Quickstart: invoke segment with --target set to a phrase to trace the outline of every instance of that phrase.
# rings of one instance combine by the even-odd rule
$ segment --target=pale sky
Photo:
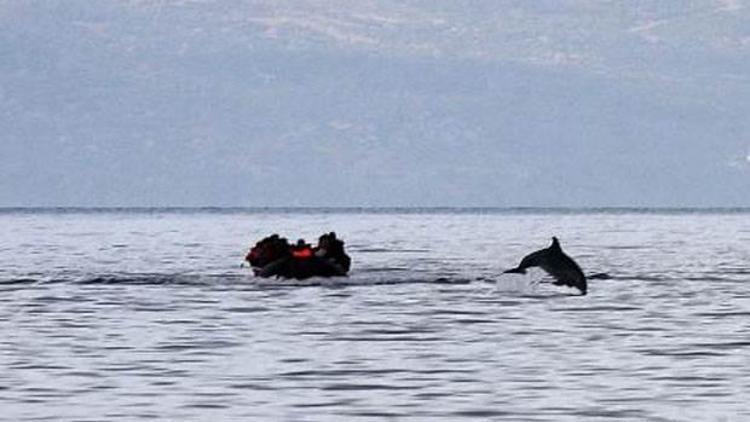
[[[0,206],[750,206],[750,3],[740,0],[668,1],[649,2],[576,0],[562,1],[432,0],[346,1],[262,0],[18,1],[0,2]]]

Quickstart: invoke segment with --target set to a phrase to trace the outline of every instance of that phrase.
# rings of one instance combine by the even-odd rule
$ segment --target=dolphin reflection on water
[[[534,267],[539,267],[545,271],[556,280],[553,284],[558,285],[563,285],[577,288],[583,296],[587,294],[587,284],[586,277],[577,263],[562,251],[558,239],[553,236],[551,245],[547,248],[536,251],[524,257],[518,267],[503,272],[506,273],[516,273],[525,274],[527,268]]]

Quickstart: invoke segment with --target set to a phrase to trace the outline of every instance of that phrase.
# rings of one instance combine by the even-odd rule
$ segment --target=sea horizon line
[[[265,213],[298,213],[302,214],[327,213],[398,214],[438,214],[442,213],[459,214],[536,214],[620,214],[624,213],[643,214],[739,214],[750,213],[750,207],[738,206],[572,206],[0,206],[0,214],[29,213],[56,213],[65,214],[88,213],[201,213],[248,213],[252,214]]]

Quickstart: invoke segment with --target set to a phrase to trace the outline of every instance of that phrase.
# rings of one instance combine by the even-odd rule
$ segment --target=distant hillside
[[[634,205],[669,206],[750,205],[750,73],[750,28],[745,24],[750,14],[739,2],[655,2],[642,7],[593,1],[556,2],[496,1],[151,1],[58,1],[0,2],[0,206],[88,205],[389,206]]]

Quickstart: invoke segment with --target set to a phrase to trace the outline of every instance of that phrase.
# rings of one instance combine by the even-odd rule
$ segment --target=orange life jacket
[[[311,248],[307,247],[306,248],[300,249],[293,249],[292,252],[293,257],[299,259],[307,259],[312,257],[313,256],[313,252]]]

